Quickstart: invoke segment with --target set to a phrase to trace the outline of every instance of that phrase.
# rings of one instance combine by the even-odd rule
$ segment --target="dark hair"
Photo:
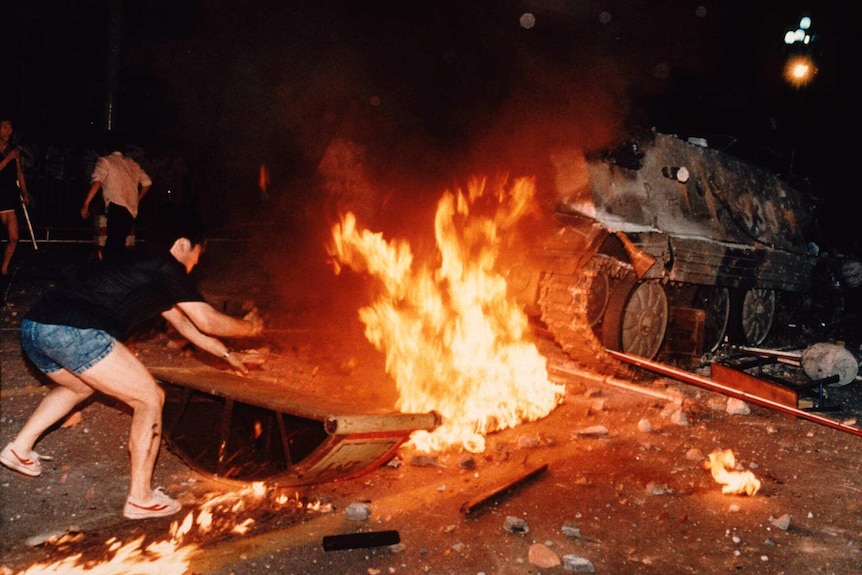
[[[185,205],[178,207],[165,206],[158,215],[146,242],[149,249],[156,253],[163,253],[170,250],[176,240],[182,238],[188,239],[193,245],[204,244],[206,240],[206,230],[204,222],[198,213],[190,206]]]
[[[6,114],[0,114],[0,123],[7,122],[7,121],[11,124],[12,128],[12,134],[9,143],[12,148],[17,147],[17,138],[18,136],[17,131],[15,128],[15,121],[10,115]]]
[[[104,154],[110,154],[116,151],[121,151],[125,145],[125,140],[123,134],[115,130],[106,133],[102,136],[101,147],[101,152]]]

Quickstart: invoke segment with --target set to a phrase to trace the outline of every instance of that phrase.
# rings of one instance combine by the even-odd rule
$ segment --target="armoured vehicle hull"
[[[541,319],[561,346],[577,359],[602,360],[604,347],[653,359],[663,350],[676,319],[695,317],[687,325],[697,329],[702,352],[715,351],[724,341],[759,346],[770,338],[828,332],[843,310],[840,283],[805,231],[812,225],[811,206],[804,196],[771,172],[708,147],[702,139],[689,141],[653,132],[593,158],[575,152],[554,157],[556,185],[561,200],[555,212],[556,232],[536,245],[527,263],[511,276],[511,284],[531,314]]]

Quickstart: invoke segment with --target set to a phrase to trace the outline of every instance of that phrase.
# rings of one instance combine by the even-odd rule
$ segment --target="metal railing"
[[[41,150],[34,145],[22,148],[25,176],[30,197],[28,209],[36,241],[54,243],[86,243],[95,241],[97,233],[96,218],[82,219],[80,209],[90,185],[90,175],[99,156],[94,150],[55,147],[51,146]],[[206,216],[216,215],[220,218],[209,217],[209,222],[219,228],[210,230],[210,237],[218,236],[228,239],[240,239],[248,236],[251,227],[260,227],[261,223],[242,223],[230,209],[226,189],[221,189],[213,179],[183,182],[187,168],[180,158],[148,158],[141,150],[132,150],[131,154],[147,171],[155,184],[142,204],[136,231],[138,237],[145,237],[147,223],[161,203],[182,201],[184,191],[188,200],[193,199],[191,194],[200,189],[207,190],[206,200],[200,207]],[[27,241],[29,233],[21,220],[21,240]]]
[[[95,157],[94,153],[80,153],[56,147],[49,147],[40,152],[32,147],[22,148],[26,181],[30,199],[28,210],[37,242],[92,242],[94,237],[93,223],[81,218],[79,211],[89,183],[87,170],[91,170]],[[30,232],[21,229],[22,236]]]

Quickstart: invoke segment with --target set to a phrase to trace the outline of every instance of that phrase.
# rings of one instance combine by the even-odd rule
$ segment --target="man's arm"
[[[91,202],[101,187],[102,182],[97,180],[93,181],[81,209],[81,215],[83,219],[87,219],[89,216],[89,207]]]
[[[186,302],[178,305],[162,313],[163,317],[184,337],[197,347],[228,362],[231,366],[243,373],[248,373],[247,363],[260,363],[260,358],[253,354],[233,352],[222,342],[216,338],[202,332],[196,321],[184,311],[190,308],[202,323],[224,328],[226,329],[217,335],[240,337],[258,335],[262,328],[262,323],[256,328],[249,322],[241,320],[222,314],[204,302]],[[201,320],[201,316],[208,316],[207,320]]]
[[[138,202],[140,202],[144,197],[150,189],[152,185],[152,181],[150,177],[145,170],[136,163],[137,168],[138,172],[138,180],[141,190],[138,197]]]
[[[141,189],[138,199],[139,203],[142,200],[149,190],[151,186],[152,185],[145,185],[147,186],[142,186]]]
[[[264,325],[260,318],[252,314],[246,319],[239,319],[220,312],[206,302],[193,301],[177,303],[175,307],[179,308],[195,325],[202,332],[213,336],[234,337],[253,337],[261,334]]]

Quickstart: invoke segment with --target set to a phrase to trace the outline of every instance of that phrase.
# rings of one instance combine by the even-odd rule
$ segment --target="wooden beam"
[[[714,361],[711,365],[711,380],[725,384],[734,389],[744,392],[794,408],[798,407],[798,394],[793,390],[787,387],[758,378],[741,370],[734,369]]]

